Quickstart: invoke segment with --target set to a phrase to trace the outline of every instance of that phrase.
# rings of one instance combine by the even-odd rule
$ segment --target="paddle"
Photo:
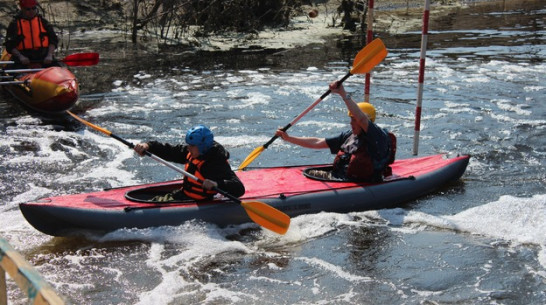
[[[290,217],[284,213],[262,202],[256,201],[242,201],[236,197],[216,187],[214,190],[226,197],[242,205],[249,217],[256,223],[263,227],[280,234],[285,234],[287,231],[290,224]],[[69,111],[67,113],[82,123],[119,141],[131,148],[134,148],[134,144],[123,139],[108,130],[93,124],[83,119]],[[147,151],[146,150],[145,154],[155,160],[180,173],[200,183],[204,182],[195,176],[167,161]]]
[[[43,68],[35,68],[31,69],[14,69],[6,70],[0,69],[0,73],[9,73],[7,74],[16,73],[25,73],[38,72],[43,70]]]
[[[23,81],[0,81],[0,85],[12,85],[21,84],[25,84],[29,81],[27,80]]]
[[[386,47],[381,40],[377,38],[360,50],[353,62],[353,67],[343,78],[338,81],[338,85],[343,83],[347,78],[354,74],[364,74],[369,72],[386,57],[387,53]],[[275,135],[265,144],[253,150],[243,161],[237,170],[242,170],[252,162],[272,143],[279,137]],[[293,120],[281,129],[286,132],[290,127],[294,125],[306,114],[331,93],[331,90],[327,90],[322,96],[309,106]]]
[[[77,53],[69,55],[62,59],[57,61],[62,62],[69,66],[89,66],[96,65],[99,61],[99,53],[89,52],[91,53]],[[5,64],[14,64],[14,61],[0,61],[0,65]],[[5,72],[7,71],[2,71]]]

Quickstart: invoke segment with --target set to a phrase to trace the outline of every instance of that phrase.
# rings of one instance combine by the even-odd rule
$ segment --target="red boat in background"
[[[25,106],[33,110],[45,113],[60,113],[70,109],[77,101],[79,97],[79,84],[77,79],[73,73],[65,67],[55,66],[47,68],[27,69],[8,69],[8,65],[14,63],[10,60],[10,55],[4,51],[0,62],[1,66],[0,70],[2,77],[1,86]],[[59,61],[69,66],[87,66],[97,64],[99,59],[99,53],[76,53],[68,56]]]
[[[6,85],[4,88],[12,95],[26,106],[36,111],[48,113],[59,113],[70,109],[77,101],[79,97],[79,87],[78,82],[74,74],[67,69],[62,67],[50,67],[34,72],[30,72],[14,78],[13,84]]]

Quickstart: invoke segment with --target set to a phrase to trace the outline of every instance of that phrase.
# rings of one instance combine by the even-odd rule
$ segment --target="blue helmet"
[[[187,144],[197,146],[200,154],[205,154],[213,145],[214,136],[210,129],[203,125],[197,125],[188,130],[186,134],[185,141]]]

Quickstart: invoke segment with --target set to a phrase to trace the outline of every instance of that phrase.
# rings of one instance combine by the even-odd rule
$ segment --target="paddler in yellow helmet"
[[[11,56],[11,60],[15,61],[13,68],[21,68],[26,67],[32,63],[36,63],[37,66],[49,66],[54,64],[54,52],[58,44],[58,38],[53,28],[47,20],[38,13],[39,3],[35,0],[19,0],[20,13],[16,15],[7,28],[5,46],[7,51]]]
[[[339,95],[343,100],[348,110],[351,129],[333,137],[327,138],[290,136],[279,128],[275,134],[286,141],[303,147],[315,149],[330,149],[331,153],[336,155],[333,164],[332,170],[325,174],[321,174],[321,178],[336,180],[344,180],[378,182],[382,181],[383,177],[391,174],[389,165],[393,162],[396,149],[396,139],[393,134],[375,124],[376,112],[374,107],[369,103],[356,103],[346,92],[343,85],[336,82],[330,84],[330,91]]]

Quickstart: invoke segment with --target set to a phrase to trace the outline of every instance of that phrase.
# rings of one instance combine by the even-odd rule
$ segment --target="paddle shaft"
[[[33,69],[14,69],[6,70],[0,69],[0,73],[25,73],[38,72],[43,70],[45,68],[35,68]]]
[[[25,84],[29,81],[0,81],[0,85],[14,85],[21,84]]]
[[[99,53],[78,53],[74,54],[71,54],[60,60],[54,60],[57,62],[63,62],[69,66],[87,66],[96,65],[98,62],[100,57]],[[0,61],[0,65],[14,64],[16,61]],[[41,63],[41,61],[30,61],[36,63]]]
[[[322,101],[332,92],[329,88],[323,95],[310,105],[301,113],[294,119],[289,123],[281,129],[281,130],[286,132],[289,128],[296,124],[299,120],[315,107],[318,104]],[[279,136],[275,135],[265,144],[263,146],[264,149],[268,148],[268,146],[274,142]],[[353,74],[349,71],[344,77],[337,82],[338,86],[342,84],[345,80],[351,76]]]
[[[16,64],[15,63],[15,61],[0,61],[0,65]],[[39,61],[31,61],[31,63],[42,63]]]

